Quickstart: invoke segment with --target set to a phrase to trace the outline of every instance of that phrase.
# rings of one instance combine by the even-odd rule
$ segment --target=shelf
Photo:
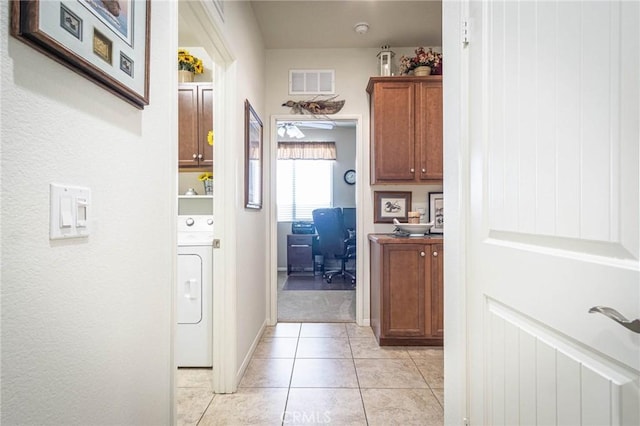
[[[178,199],[213,199],[213,195],[178,195]]]

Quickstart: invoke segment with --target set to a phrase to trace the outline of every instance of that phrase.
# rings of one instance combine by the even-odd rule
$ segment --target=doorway
[[[277,255],[273,266],[277,277],[275,298],[277,302],[277,322],[356,322],[356,291],[358,283],[356,271],[356,183],[353,179],[356,170],[357,132],[358,121],[354,119],[320,119],[302,120],[297,117],[274,120],[275,157],[273,161],[276,211],[275,220]],[[344,269],[356,277],[354,284],[350,276],[341,274],[326,280],[324,273],[342,269],[342,260],[322,252],[312,215],[314,208],[339,208],[346,234],[352,236],[354,245],[349,248],[353,254],[345,263]]]

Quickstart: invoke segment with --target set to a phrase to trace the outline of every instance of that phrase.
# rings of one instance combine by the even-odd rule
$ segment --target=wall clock
[[[356,180],[356,174],[355,170],[351,169],[349,170],[347,170],[344,175],[344,180],[347,184],[351,185],[355,184]]]

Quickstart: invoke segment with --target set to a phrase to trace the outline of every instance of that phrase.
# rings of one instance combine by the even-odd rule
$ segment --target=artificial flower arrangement
[[[184,70],[189,71],[195,74],[200,74],[204,72],[202,60],[192,55],[185,49],[178,49],[178,70]]]
[[[213,174],[210,172],[205,172],[200,175],[199,175],[198,179],[203,182],[210,179],[213,179]]]
[[[407,74],[411,71],[420,66],[426,66],[435,69],[439,68],[442,61],[442,54],[435,52],[430,48],[426,51],[424,47],[419,47],[415,49],[415,57],[400,56],[400,74]]]
[[[207,141],[210,146],[213,146],[214,142],[214,135],[213,130],[210,130],[207,135]]]

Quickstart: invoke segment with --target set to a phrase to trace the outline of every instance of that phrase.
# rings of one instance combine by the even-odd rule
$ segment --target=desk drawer
[[[294,265],[301,267],[312,267],[313,265],[312,246],[306,247],[289,247],[287,254],[287,260],[289,264]]]
[[[294,247],[307,246],[312,247],[314,235],[308,234],[303,235],[300,234],[296,235],[287,235],[287,245],[290,247]]]

